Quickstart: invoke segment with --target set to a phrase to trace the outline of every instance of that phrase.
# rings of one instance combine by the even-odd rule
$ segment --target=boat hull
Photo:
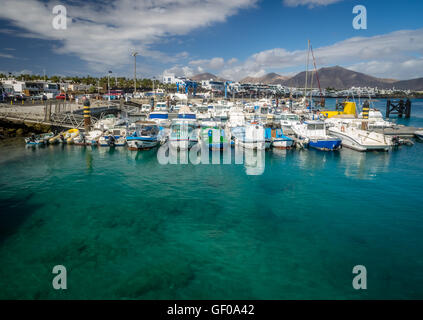
[[[319,150],[324,151],[333,151],[338,150],[341,146],[341,139],[318,139],[314,140],[310,140],[308,144],[309,147]]]
[[[348,135],[336,131],[330,130],[329,129],[330,134],[334,136],[336,136],[342,140],[342,145],[345,147],[352,149],[356,151],[364,152],[369,151],[388,151],[390,147],[388,144],[373,145],[369,145],[361,143]]]
[[[274,140],[272,144],[273,148],[280,149],[291,149],[293,145],[294,141],[292,140],[288,140],[283,139],[279,140]]]
[[[128,149],[132,151],[143,150],[148,150],[154,148],[158,146],[159,142],[158,140],[154,140],[136,139],[128,139],[127,137],[127,141]]]
[[[235,138],[235,144],[239,146],[247,149],[264,150],[266,149],[266,142],[264,141],[246,141],[239,139]]]

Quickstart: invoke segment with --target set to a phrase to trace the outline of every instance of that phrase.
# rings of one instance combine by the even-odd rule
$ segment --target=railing
[[[83,115],[77,114],[70,112],[54,112],[47,116],[44,106],[44,112],[26,112],[25,109],[19,108],[7,108],[0,108],[0,118],[7,120],[9,120],[25,122],[25,121],[40,124],[42,124],[60,127],[75,128],[82,129],[84,126],[84,119]],[[99,119],[95,117],[91,117],[91,124],[94,125]],[[104,113],[100,114],[100,118],[104,117]]]

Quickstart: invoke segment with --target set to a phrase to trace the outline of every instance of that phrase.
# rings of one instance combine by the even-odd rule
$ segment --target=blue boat
[[[324,151],[332,151],[340,149],[342,140],[336,137],[331,136],[326,134],[326,129],[324,121],[314,120],[312,121],[307,121],[303,123],[293,124],[292,128],[296,136],[300,139],[304,141],[304,145],[307,145],[312,148]]]
[[[294,141],[293,139],[284,135],[282,129],[276,129],[266,128],[265,132],[266,146],[267,148],[271,147],[279,149],[289,149],[293,147]]]

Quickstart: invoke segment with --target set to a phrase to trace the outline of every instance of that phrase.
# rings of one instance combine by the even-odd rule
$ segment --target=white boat
[[[167,112],[168,110],[167,103],[165,102],[157,102],[155,108],[154,106],[154,111],[165,111]]]
[[[243,127],[245,124],[245,117],[244,112],[242,108],[238,106],[234,106],[229,110],[229,114],[228,115],[229,119],[227,123],[230,128]]]
[[[300,119],[298,114],[288,113],[283,113],[281,114],[280,115],[280,123],[283,128],[291,128],[292,126],[292,125],[300,123]]]
[[[269,143],[271,147],[278,149],[289,149],[293,147],[294,141],[293,139],[284,135],[282,129],[275,129],[267,128],[265,129],[265,133],[266,143],[270,142]]]
[[[94,129],[99,129],[103,131],[108,130],[113,128],[119,124],[119,119],[117,118],[113,115],[107,115],[102,119],[97,122],[94,126]]]
[[[126,144],[126,139],[127,133],[126,128],[122,128],[116,127],[115,128],[108,130],[105,132],[103,134],[98,140],[98,145],[102,147],[116,147],[125,146]]]
[[[170,147],[174,149],[185,150],[189,149],[198,142],[198,136],[196,128],[196,124],[195,120],[187,118],[189,119],[173,119],[170,130],[169,143]]]
[[[141,112],[145,112],[146,113],[150,112],[152,108],[150,104],[143,104],[141,108]]]
[[[325,151],[333,151],[339,149],[341,146],[341,139],[328,135],[327,136],[325,124],[323,121],[313,120],[302,123],[293,124],[292,129],[297,137],[304,140],[305,144],[312,148]]]
[[[154,111],[149,114],[148,119],[149,121],[153,121],[159,125],[160,126],[164,127],[168,127],[170,124],[169,115],[167,111]]]
[[[152,121],[140,121],[135,124],[135,128],[130,135],[126,137],[127,144],[129,150],[146,150],[151,149],[159,145],[160,141],[159,136],[160,129],[156,122]]]
[[[96,145],[98,144],[98,139],[102,136],[103,132],[100,130],[91,130],[93,131],[89,131],[87,136],[85,138],[87,144]]]
[[[195,123],[196,117],[196,113],[192,111],[191,111],[190,107],[186,106],[182,106],[179,110],[178,115],[178,119],[186,119],[193,120]]]
[[[232,128],[232,134],[234,137],[235,145],[237,145],[248,149],[252,149],[263,150],[266,148],[265,131],[263,125],[256,122],[250,122],[252,123],[247,123],[242,127]]]
[[[417,138],[423,141],[423,130],[421,131],[417,131],[414,133]]]
[[[330,134],[339,138],[342,140],[342,145],[349,148],[359,151],[368,151],[377,150],[388,151],[392,143],[392,139],[387,137],[383,134],[370,131],[362,130],[354,126],[348,125],[349,124],[344,122],[340,122],[334,126],[329,128],[329,132]]]
[[[27,145],[43,145],[48,143],[49,139],[53,138],[55,134],[51,133],[46,133],[44,134],[38,135],[34,135],[34,134],[27,138],[25,138],[25,141]]]

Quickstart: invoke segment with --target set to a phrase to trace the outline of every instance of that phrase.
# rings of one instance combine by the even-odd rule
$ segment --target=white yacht
[[[330,134],[339,138],[342,140],[342,145],[349,148],[359,151],[368,151],[377,150],[388,151],[392,143],[392,139],[380,133],[373,132],[360,129],[354,126],[347,122],[343,122],[339,121],[337,124],[329,128],[329,132]]]

